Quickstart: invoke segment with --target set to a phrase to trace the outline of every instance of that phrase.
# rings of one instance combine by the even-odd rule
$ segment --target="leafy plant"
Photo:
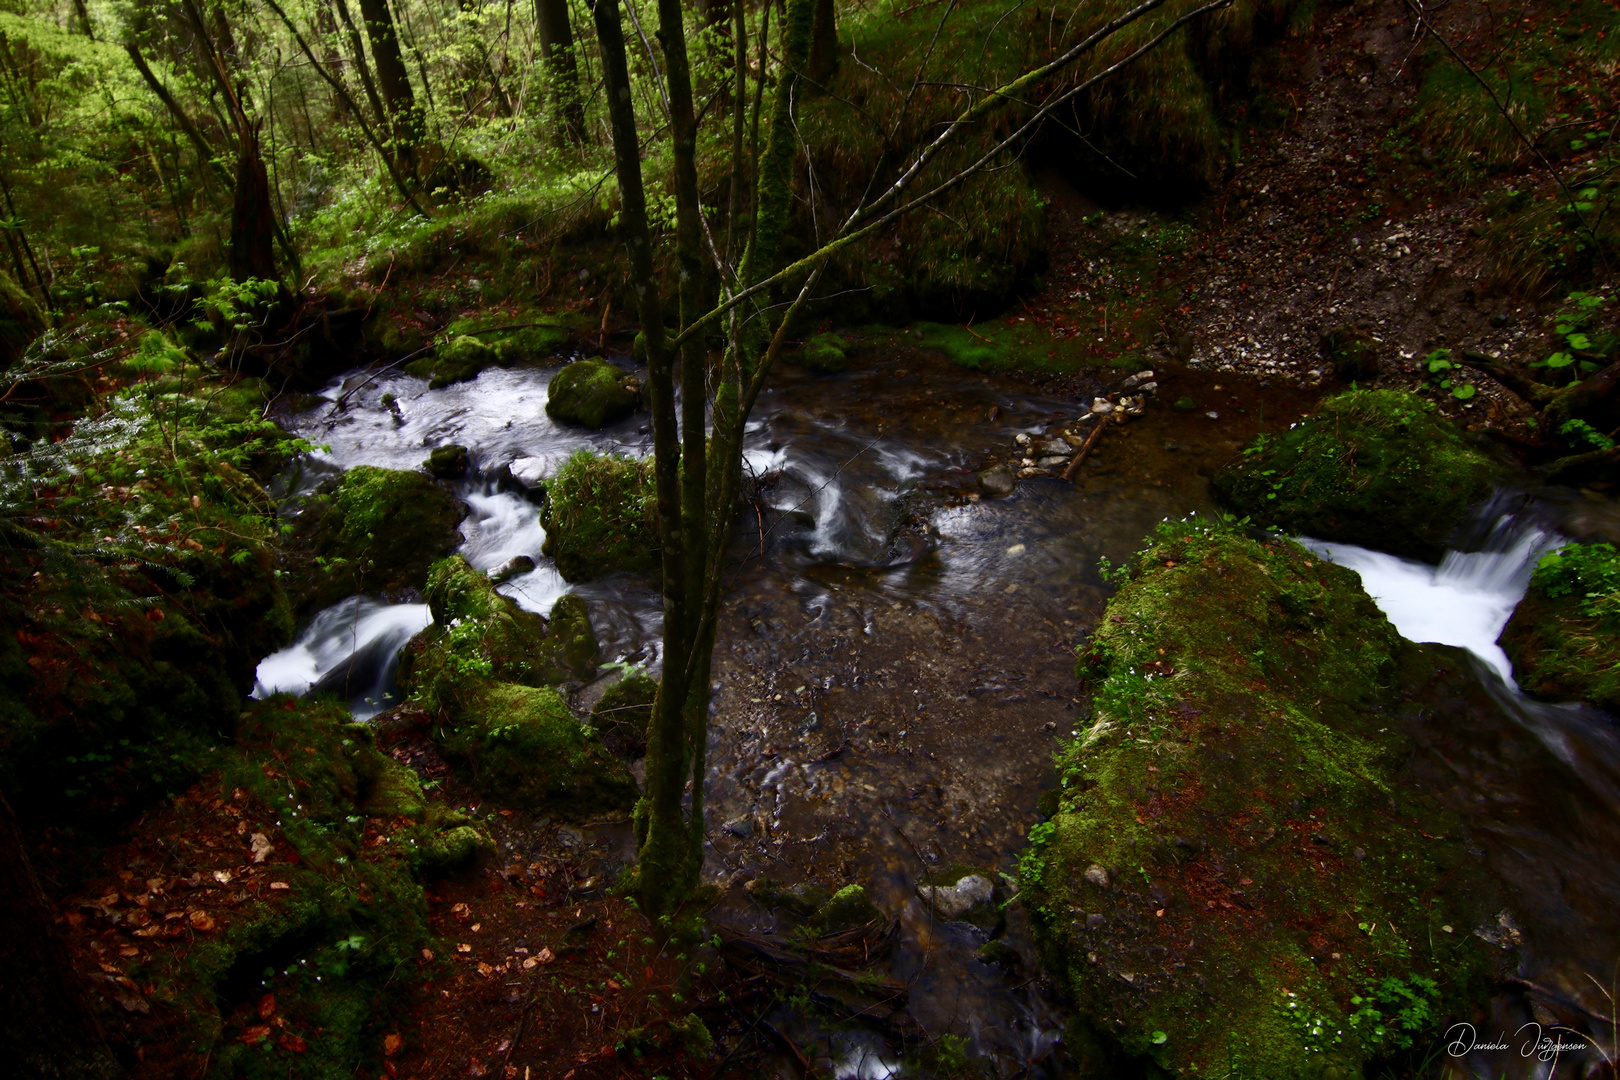
[[[1423,360],[1429,376],[1429,383],[1434,389],[1444,391],[1449,390],[1457,400],[1468,400],[1478,392],[1473,384],[1461,380],[1462,365],[1453,360],[1450,348],[1441,348],[1429,353]]]

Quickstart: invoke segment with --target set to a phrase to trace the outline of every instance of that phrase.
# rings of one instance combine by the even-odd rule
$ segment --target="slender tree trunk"
[[[315,16],[315,27],[325,47],[324,52],[326,64],[335,79],[342,80],[343,63],[341,50],[333,43],[338,35],[337,25],[330,6],[324,2],[317,6]],[[347,119],[349,114],[349,96],[346,90],[341,94],[333,95],[333,118],[340,123]]]
[[[215,153],[191,119],[146,62],[137,45],[132,41],[125,43],[126,51],[145,82],[164,105],[176,124],[192,144],[198,156],[198,168],[202,171],[205,187],[210,176],[223,177],[223,171],[215,160]]]
[[[73,0],[73,4],[76,22],[81,33],[92,40],[96,39],[85,0]]]
[[[245,124],[239,138],[238,166],[235,185],[230,247],[230,270],[234,280],[262,279],[277,280],[274,252],[276,219],[272,205],[268,176],[263,158],[259,134],[259,124]]]
[[[0,924],[6,931],[0,934],[0,1058],[5,1061],[7,1074],[23,1080],[110,1080],[123,1074],[92,1011],[83,985],[58,934],[53,915],[28,858],[10,806],[0,792]]]
[[[553,88],[552,94],[562,140],[575,145],[584,144],[586,137],[584,106],[580,90],[577,61],[568,8],[568,0],[535,0],[536,25],[540,48]]]
[[[377,77],[392,130],[401,168],[414,174],[416,149],[423,136],[422,116],[417,109],[399,40],[387,0],[359,0],[362,17],[365,23]]]
[[[804,73],[810,81],[820,87],[825,87],[831,80],[839,65],[840,53],[837,36],[835,4],[834,0],[816,0],[809,57]]]
[[[379,130],[378,137],[388,129],[389,116],[379,95],[371,71],[360,35],[345,0],[335,0],[335,7],[348,36],[355,67]],[[390,163],[395,162],[396,156],[391,146],[378,142],[380,149]],[[288,21],[283,13],[283,22]]]

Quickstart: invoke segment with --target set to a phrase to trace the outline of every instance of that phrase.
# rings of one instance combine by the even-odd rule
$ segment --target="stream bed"
[[[1162,518],[1213,511],[1206,478],[1259,429],[1295,420],[1311,403],[1306,393],[1191,373],[1161,374],[1161,399],[1196,398],[1197,410],[1158,406],[1106,438],[1076,483],[1031,478],[999,498],[980,488],[978,470],[1009,455],[1014,437],[1075,416],[1081,406],[919,353],[902,353],[834,378],[784,369],[757,404],[746,445],[755,498],[740,514],[716,657],[709,747],[707,875],[727,891],[713,917],[748,933],[780,929],[737,885],[763,875],[785,883],[862,884],[901,924],[889,971],[909,986],[908,1019],[929,1036],[956,1034],[1003,1075],[1062,1075],[1062,1010],[1038,972],[1022,909],[1011,906],[1006,940],[1020,956],[1013,967],[981,963],[977,930],[935,920],[913,890],[927,873],[957,866],[1009,874],[1051,775],[1052,751],[1078,728],[1087,706],[1074,676],[1074,645],[1100,615],[1108,594],[1097,560],[1123,561]],[[1369,551],[1311,544],[1358,572],[1403,635],[1467,650],[1467,679],[1440,679],[1409,716],[1435,783],[1464,813],[1519,902],[1510,919],[1526,940],[1524,979],[1567,1001],[1563,1023],[1589,1022],[1602,1001],[1582,974],[1604,975],[1620,950],[1620,749],[1608,718],[1579,707],[1538,705],[1519,696],[1494,638],[1523,591],[1536,556],[1560,531],[1592,530],[1591,508],[1518,501],[1495,533],[1436,570]],[[408,375],[337,380],[316,407],[282,421],[299,436],[328,447],[286,478],[282,494],[295,494],[352,465],[417,468],[435,445],[466,445],[473,465],[456,493],[469,507],[460,550],[476,568],[492,570],[523,554],[537,563],[500,589],[542,615],[566,591],[586,599],[607,660],[657,667],[661,612],[654,582],[625,574],[569,586],[539,551],[545,536],[522,484],[550,474],[577,447],[641,456],[651,452],[645,413],[595,434],[554,424],[543,411],[550,369],[517,367],[437,390]],[[428,620],[425,605],[354,598],[314,616],[292,645],[261,663],[258,692],[338,690],[363,717],[388,705],[394,654]],[[788,1011],[772,1019],[836,1077],[889,1077],[900,1057],[883,1027],[825,1030]],[[1549,1007],[1520,993],[1497,1000],[1503,1022]],[[1533,1075],[1494,1059],[1469,1057],[1473,1073]],[[603,828],[599,843],[626,858],[624,829]]]

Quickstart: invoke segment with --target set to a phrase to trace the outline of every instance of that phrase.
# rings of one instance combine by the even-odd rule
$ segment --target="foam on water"
[[[1485,550],[1474,552],[1448,551],[1438,567],[1348,544],[1333,543],[1302,537],[1299,542],[1322,557],[1359,573],[1365,589],[1401,635],[1412,641],[1460,646],[1479,658],[1510,686],[1515,686],[1510,662],[1496,641],[1518,602],[1522,600],[1539,557],[1564,542],[1560,536],[1506,515],[1499,522]]]

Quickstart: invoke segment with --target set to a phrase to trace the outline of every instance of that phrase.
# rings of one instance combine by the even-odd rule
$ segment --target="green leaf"
[[[1452,391],[1454,397],[1461,400],[1466,400],[1473,397],[1477,392],[1475,386],[1471,384],[1462,384],[1453,388]]]
[[[1555,352],[1547,358],[1545,362],[1546,366],[1554,368],[1562,368],[1571,365],[1575,359],[1570,353],[1564,352]]]
[[[1591,346],[1591,342],[1588,336],[1583,333],[1571,333],[1566,336],[1568,343],[1573,350],[1578,350],[1582,351],[1589,350]]]
[[[1153,1045],[1164,1045],[1168,1040],[1168,1034],[1162,1031],[1154,1031],[1151,1037],[1151,1041]]]

